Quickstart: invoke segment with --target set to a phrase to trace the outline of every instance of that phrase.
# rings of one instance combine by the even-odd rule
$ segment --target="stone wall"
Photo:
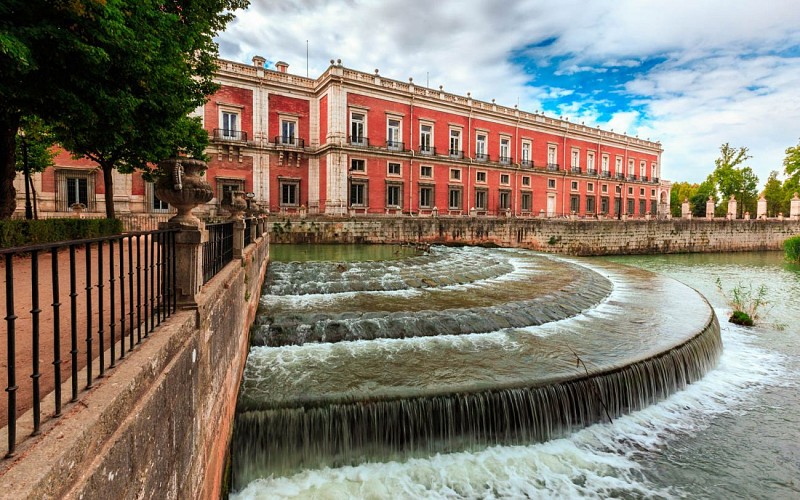
[[[575,255],[593,255],[780,250],[785,239],[800,233],[800,221],[782,220],[667,220],[595,221],[556,219],[462,218],[415,218],[360,217],[349,219],[316,218],[312,219],[272,219],[268,225],[273,243],[441,243],[486,244],[529,248],[542,251]]]
[[[243,258],[228,265],[204,286],[198,298],[199,309],[179,311],[162,324],[148,338],[83,396],[79,402],[68,406],[62,417],[48,421],[41,435],[26,440],[0,472],[1,497],[13,498],[219,498],[238,389],[249,346],[248,333],[258,305],[261,284],[267,267],[269,246],[267,238],[261,238],[245,249]]]

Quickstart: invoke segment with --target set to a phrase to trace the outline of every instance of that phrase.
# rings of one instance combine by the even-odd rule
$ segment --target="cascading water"
[[[472,450],[495,444],[521,444],[550,440],[596,422],[647,406],[701,378],[715,364],[721,352],[719,327],[712,309],[697,292],[675,281],[615,265],[562,260],[519,250],[455,249],[436,248],[431,255],[388,262],[271,264],[262,299],[263,309],[253,333],[254,340],[242,384],[232,448],[234,489],[240,489],[259,477],[288,474],[304,469]]]

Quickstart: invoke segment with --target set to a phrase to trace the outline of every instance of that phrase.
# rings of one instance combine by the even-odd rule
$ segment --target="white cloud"
[[[673,2],[626,0],[585,2],[580,0],[502,2],[471,0],[373,0],[280,2],[253,0],[250,8],[239,15],[220,38],[221,56],[246,63],[257,53],[272,61],[285,60],[294,74],[306,74],[306,39],[309,47],[308,72],[314,78],[326,69],[330,59],[341,58],[346,66],[370,72],[379,67],[382,75],[403,81],[412,76],[417,84],[443,85],[446,90],[508,105],[519,103],[523,110],[549,109],[576,121],[663,142],[664,176],[677,180],[701,181],[711,170],[722,142],[749,147],[754,158],[749,162],[763,182],[771,169],[780,169],[785,148],[798,143],[800,114],[800,13],[795,0],[773,0],[767,4],[753,0]],[[590,75],[597,90],[589,94],[559,85],[548,86],[543,83],[578,74]],[[630,99],[631,108],[604,115],[604,104],[620,98]],[[612,87],[612,75],[633,75],[623,88]],[[527,62],[514,57],[526,54]],[[644,61],[662,61],[654,66]]]

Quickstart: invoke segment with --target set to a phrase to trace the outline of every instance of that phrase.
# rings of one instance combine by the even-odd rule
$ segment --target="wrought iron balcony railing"
[[[500,156],[499,159],[499,163],[504,164],[509,164],[512,162],[512,158],[509,156]]]
[[[625,174],[621,172],[617,172],[615,175],[615,178],[620,179],[625,179]]]
[[[213,130],[213,136],[215,140],[227,141],[236,142],[247,142],[247,133],[246,131],[227,129],[218,129]]]
[[[367,137],[363,136],[349,136],[349,144],[354,146],[363,147],[368,147],[369,145],[369,141]]]
[[[586,173],[588,174],[586,175],[597,175],[597,173],[596,169],[592,168],[588,168]]]
[[[547,170],[550,171],[558,171],[559,169],[559,164],[555,163],[548,163],[547,166]]]
[[[520,166],[523,168],[534,168],[534,162],[531,160],[523,160],[520,162]]]
[[[392,151],[403,151],[405,150],[404,146],[404,142],[398,141],[387,140],[386,143],[386,148]]]
[[[628,180],[631,181],[635,181],[637,178],[638,177],[634,174],[629,174],[628,176]]]
[[[436,148],[432,146],[428,145],[420,145],[419,150],[420,154],[425,155],[435,155],[436,153]]]
[[[449,149],[448,152],[449,157],[452,158],[459,159],[463,159],[464,154],[463,150]]]
[[[610,178],[611,175],[609,171],[602,171],[601,173],[601,177],[606,178]]]
[[[580,167],[578,167],[572,166],[570,170],[571,173],[577,174],[581,173],[581,171]]]
[[[282,146],[300,148],[305,148],[305,143],[304,139],[292,136],[275,136],[273,140],[274,145],[278,146]]]
[[[475,158],[476,161],[483,162],[489,161],[490,157],[487,153],[476,153]]]

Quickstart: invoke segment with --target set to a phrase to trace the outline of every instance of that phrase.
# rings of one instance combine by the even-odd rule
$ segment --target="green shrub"
[[[122,222],[118,219],[86,219],[65,218],[61,219],[31,220],[0,220],[0,248],[9,248],[14,247],[107,236],[121,233],[123,229]]]
[[[767,288],[763,284],[754,290],[752,284],[744,285],[740,283],[735,286],[728,295],[723,288],[721,280],[718,276],[716,280],[717,287],[720,292],[725,298],[732,310],[732,314],[729,319],[729,322],[747,326],[753,326],[754,322],[760,317],[758,310],[769,305],[769,303],[766,299],[767,293]]]
[[[729,318],[729,322],[740,325],[747,326],[753,326],[754,324],[753,319],[746,313],[742,311],[734,311]]]
[[[784,244],[784,248],[786,259],[792,262],[800,263],[800,236],[795,236],[785,240]]]

